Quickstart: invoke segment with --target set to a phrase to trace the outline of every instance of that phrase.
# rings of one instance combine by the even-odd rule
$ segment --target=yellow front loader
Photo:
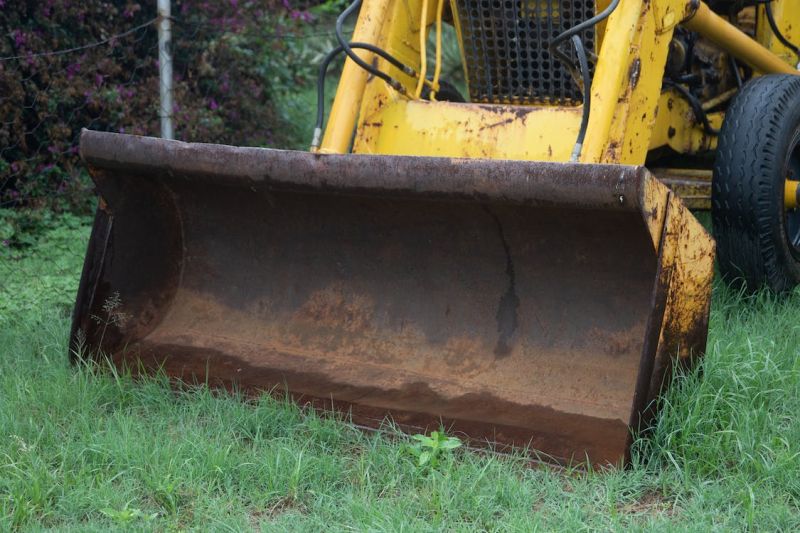
[[[321,78],[336,57],[347,57],[326,125],[323,93],[310,152],[199,144],[85,131],[80,146],[101,198],[74,313],[74,344],[136,369],[162,369],[175,378],[281,394],[320,408],[345,410],[359,423],[377,427],[388,416],[403,429],[424,432],[439,426],[497,447],[527,446],[557,460],[620,464],[627,460],[634,432],[649,423],[675,362],[691,363],[705,348],[715,243],[686,207],[711,208],[721,274],[749,290],[790,291],[800,280],[800,216],[796,211],[800,173],[800,78],[797,74],[800,8],[793,0],[718,0],[710,5],[693,0],[355,0],[336,22],[339,45],[322,63]],[[454,26],[467,84],[460,90],[441,76],[444,24]],[[342,32],[348,16],[359,13],[351,40]]]

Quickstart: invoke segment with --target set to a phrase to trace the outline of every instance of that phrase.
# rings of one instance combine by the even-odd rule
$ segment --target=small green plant
[[[415,442],[407,447],[408,451],[417,459],[417,467],[423,467],[429,466],[432,468],[436,468],[443,457],[462,445],[461,440],[456,437],[447,436],[443,428],[438,431],[433,431],[429,437],[423,434],[416,434],[411,437]]]
[[[119,510],[108,508],[101,510],[103,514],[118,524],[124,524],[139,520],[144,520],[149,521],[157,518],[158,513],[147,513],[135,508],[128,508],[127,505]]]

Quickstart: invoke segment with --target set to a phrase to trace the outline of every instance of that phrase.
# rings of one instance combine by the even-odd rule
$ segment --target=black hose
[[[324,116],[325,98],[324,100],[325,84],[325,80],[328,68],[330,64],[338,55],[344,51],[343,46],[337,46],[326,55],[319,67],[317,79],[317,113],[315,127],[311,146],[313,150],[320,146]],[[380,56],[399,69],[410,76],[416,77],[416,72],[411,68],[401,62],[382,49],[374,45],[368,43],[354,42],[349,42],[349,47],[353,49],[364,49]]]
[[[343,34],[343,23],[354,11],[360,7],[362,0],[354,0],[339,16],[336,21],[335,30],[337,41],[349,58],[355,62],[360,67],[374,76],[382,79],[401,94],[405,94],[405,88],[396,80],[387,74],[372,66],[365,62],[352,51],[351,47],[345,40]]]
[[[566,30],[554,38],[550,43],[548,47],[550,52],[562,61],[568,64],[572,63],[570,58],[561,52],[558,48],[562,43],[586,29],[590,28],[608,17],[612,14],[619,4],[621,0],[612,0],[606,8],[600,13]]]
[[[590,92],[591,84],[591,78],[587,56],[585,48],[579,36],[573,35],[572,40],[576,53],[583,81],[582,94],[583,92],[583,106],[582,115],[579,132],[570,159],[572,161],[578,161],[582,148],[588,126],[588,121],[590,112],[591,96]]]
[[[669,79],[664,79],[663,83],[664,85],[674,89],[689,103],[695,117],[703,126],[704,131],[708,134],[713,135],[718,135],[720,131],[712,126],[705,111],[704,111],[700,102],[687,88]]]
[[[386,51],[372,44],[360,42],[349,42],[348,47],[356,49],[363,49],[375,53],[406,74],[412,77],[417,77],[416,71],[412,68],[406,65]]]
[[[325,91],[325,79],[329,65],[337,55],[344,51],[343,46],[337,46],[326,55],[319,67],[317,79],[317,113],[315,127],[311,144],[311,150],[314,151],[319,147],[321,143],[322,129],[324,121]]]
[[[778,27],[772,9],[772,0],[766,0],[762,2],[765,6],[765,10],[768,22],[774,34],[783,45],[793,51],[798,57],[800,60],[800,48],[799,48],[785,38]]]
[[[571,157],[571,161],[576,161],[580,154],[587,130],[591,101],[591,79],[586,51],[578,34],[602,21],[612,14],[619,4],[621,0],[612,0],[602,12],[566,30],[554,38],[548,46],[549,52],[568,66],[570,70],[575,71],[571,59],[558,48],[565,40],[570,39],[575,47],[583,84],[583,114],[577,139]]]
[[[743,85],[743,82],[736,59],[732,55],[728,54],[729,67],[730,67],[734,75],[738,90],[741,89]]]

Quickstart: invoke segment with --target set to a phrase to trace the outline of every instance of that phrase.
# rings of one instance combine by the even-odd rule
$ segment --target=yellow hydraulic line
[[[785,180],[784,185],[784,205],[785,209],[796,209],[798,206],[798,190],[800,187],[800,181]]]
[[[414,95],[414,99],[420,99],[423,86],[426,78],[427,62],[426,52],[427,20],[428,0],[422,0],[422,8],[420,16],[419,38],[420,40],[420,66],[418,83]]]
[[[682,24],[688,29],[704,36],[738,59],[760,72],[766,74],[773,73],[800,74],[796,69],[785,62],[766,48],[730,23],[715,13],[705,4],[705,3],[700,2],[696,11],[686,20]]]
[[[360,108],[365,87],[369,74],[348,58],[345,63],[333,103],[321,146],[319,151],[323,153],[344,153],[348,151]],[[352,41],[378,44],[380,39],[388,4],[387,0],[364,0],[359,14]],[[369,63],[374,54],[361,50],[354,50],[356,54]]]
[[[432,82],[431,96],[431,100],[435,100],[435,96],[439,88],[439,80],[441,71],[442,39],[442,21],[444,0],[438,0],[436,20],[436,49],[434,74]]]

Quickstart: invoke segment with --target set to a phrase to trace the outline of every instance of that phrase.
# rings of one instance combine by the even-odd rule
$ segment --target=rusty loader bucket
[[[388,416],[409,431],[433,430],[440,424],[475,441],[532,447],[560,460],[621,464],[628,456],[632,432],[650,413],[673,360],[690,360],[705,348],[714,243],[681,202],[643,167],[395,156],[334,155],[202,144],[84,131],[80,147],[101,198],[85,263],[74,315],[73,339],[125,366],[163,369],[173,377],[285,394],[318,407],[348,410],[356,422],[376,426]]]

